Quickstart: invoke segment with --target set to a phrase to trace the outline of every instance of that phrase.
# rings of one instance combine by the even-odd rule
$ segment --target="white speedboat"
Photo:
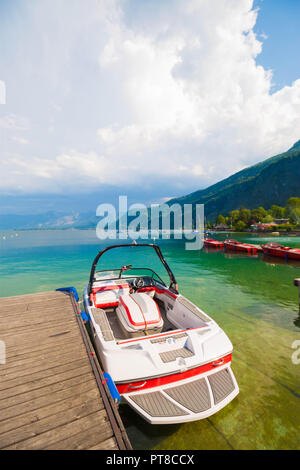
[[[86,312],[90,318],[90,323],[96,349],[105,372],[109,373],[115,383],[121,397],[138,413],[146,420],[153,424],[179,423],[203,419],[217,412],[233,400],[240,391],[231,368],[233,346],[227,336],[217,323],[199,308],[178,292],[176,280],[159,247],[153,244],[111,245],[97,254],[92,266],[89,282],[84,291],[84,303]],[[151,250],[169,277],[169,285],[148,264],[149,257],[141,257],[141,250]],[[122,249],[134,260],[136,252],[148,265],[144,268],[130,264],[116,266],[116,262],[120,262]],[[115,264],[109,267],[103,260],[102,256],[111,250],[114,254]],[[102,269],[98,270],[101,262]]]

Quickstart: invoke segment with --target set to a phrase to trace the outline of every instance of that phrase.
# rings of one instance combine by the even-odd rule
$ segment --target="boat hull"
[[[234,251],[243,252],[250,254],[257,254],[258,250],[258,247],[251,245],[236,243],[238,244],[230,243],[229,243],[225,241],[225,249],[230,251]]]
[[[283,258],[287,260],[289,259],[296,260],[300,260],[300,249],[289,249],[273,248],[266,245],[265,244],[262,248],[265,255]]]
[[[224,243],[216,240],[204,240],[204,246],[210,248],[223,249],[224,247]]]

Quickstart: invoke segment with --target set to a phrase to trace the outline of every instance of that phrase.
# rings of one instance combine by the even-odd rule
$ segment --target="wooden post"
[[[296,279],[294,279],[294,285],[297,286],[298,286],[299,292],[299,313],[300,311],[300,278]]]

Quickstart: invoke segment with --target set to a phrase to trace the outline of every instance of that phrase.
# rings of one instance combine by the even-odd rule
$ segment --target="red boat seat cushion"
[[[117,307],[119,304],[119,300],[120,296],[124,295],[125,296],[129,294],[130,287],[128,283],[121,280],[119,281],[108,280],[110,281],[101,281],[101,285],[93,287],[92,292],[92,299],[94,304],[96,308]]]

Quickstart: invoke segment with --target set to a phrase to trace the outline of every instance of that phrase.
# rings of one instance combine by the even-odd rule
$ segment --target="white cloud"
[[[29,120],[25,117],[16,115],[12,113],[10,114],[5,114],[1,117],[0,118],[0,128],[10,130],[19,130],[24,131],[28,130],[29,126]]]
[[[30,142],[28,140],[22,137],[14,136],[11,139],[14,141],[24,145],[26,145]]]
[[[46,1],[33,8],[33,16],[39,20],[39,31],[43,31],[42,63],[49,94],[48,113],[36,103],[32,108],[28,107],[28,119],[37,123],[29,142],[34,142],[34,152],[19,154],[11,160],[13,164],[2,162],[9,177],[0,183],[4,190],[9,183],[22,190],[63,191],[82,182],[90,189],[104,184],[149,186],[158,180],[165,181],[168,193],[181,186],[183,193],[200,186],[208,185],[247,165],[286,149],[299,139],[300,119],[300,79],[271,95],[271,72],[256,64],[255,60],[263,47],[253,31],[258,12],[252,9],[252,0],[168,0],[156,3],[151,15],[147,8],[141,8],[135,0],[98,2],[91,0],[88,10],[82,2],[75,1],[72,11],[61,3]],[[18,128],[18,116],[11,114],[0,120],[0,126],[8,131]],[[14,156],[16,149],[6,149]],[[51,96],[54,89],[60,96]]]

